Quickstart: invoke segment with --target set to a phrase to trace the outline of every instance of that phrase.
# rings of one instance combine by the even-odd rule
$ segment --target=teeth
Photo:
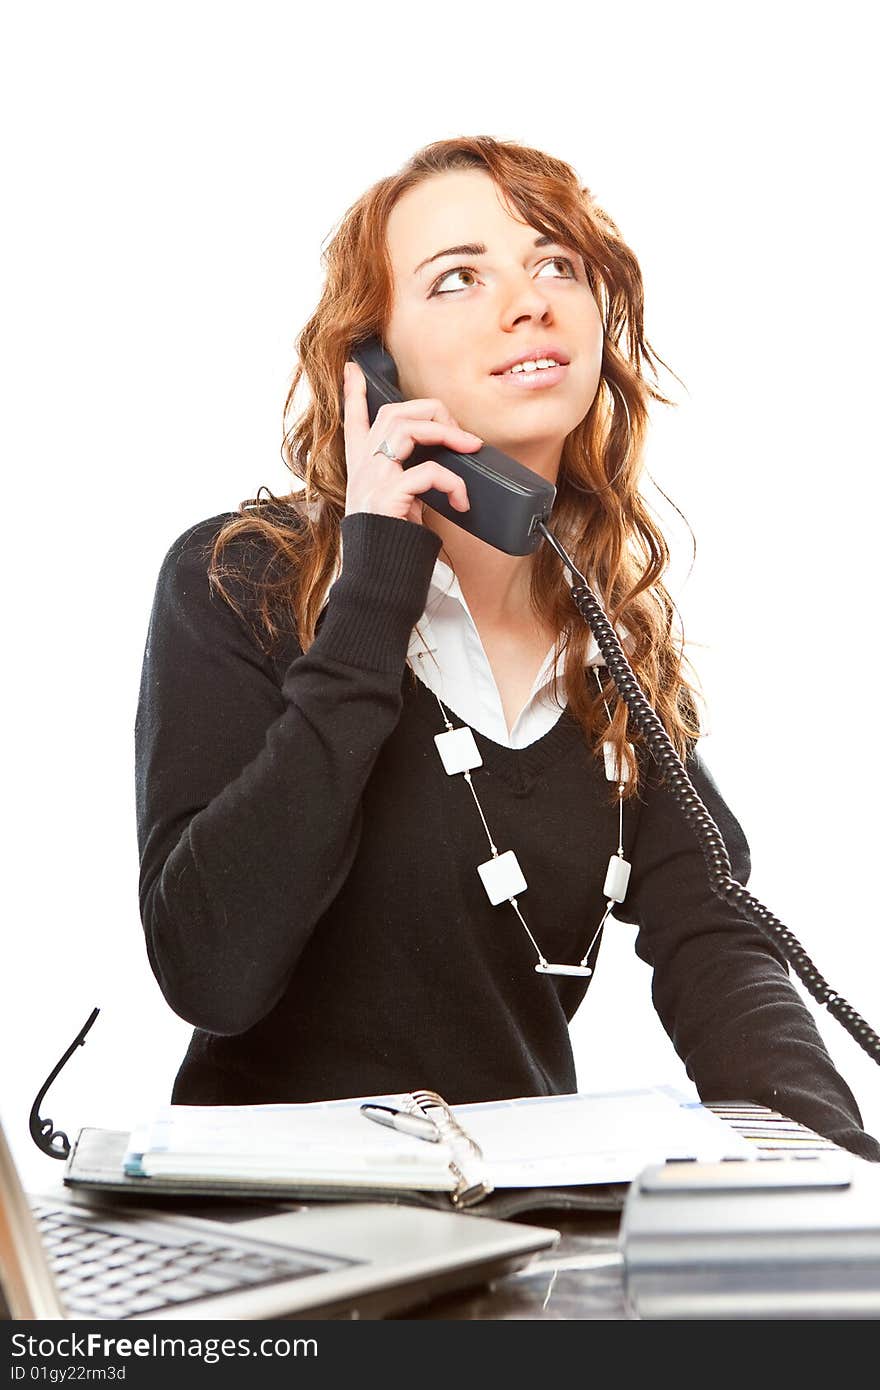
[[[516,364],[509,371],[509,373],[533,372],[537,370],[560,365],[555,359],[544,358]]]

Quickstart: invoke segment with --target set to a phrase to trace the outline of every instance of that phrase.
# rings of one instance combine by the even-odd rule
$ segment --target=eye
[[[459,289],[443,290],[439,287],[451,276],[461,274],[476,277],[478,273],[473,267],[459,266],[448,271],[439,277],[432,287],[429,296],[458,293]],[[561,264],[567,266],[570,273],[558,278],[577,279],[577,274],[574,264],[571,259],[564,257],[554,257],[542,263],[541,270],[545,265]]]
[[[446,272],[435,282],[430,294],[453,293],[458,291],[441,290],[439,287],[444,283],[444,281],[453,275],[463,275],[476,276],[476,271],[469,267],[461,266]]]
[[[543,263],[544,265],[555,264],[562,264],[568,267],[570,275],[562,278],[576,278],[576,270],[574,264],[571,259],[564,257],[555,257]]]

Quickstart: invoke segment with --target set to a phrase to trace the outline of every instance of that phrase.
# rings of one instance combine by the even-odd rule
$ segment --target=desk
[[[537,1253],[527,1267],[479,1289],[442,1296],[410,1312],[395,1315],[396,1319],[429,1320],[618,1320],[633,1319],[624,1302],[622,1270],[617,1243],[618,1217],[614,1214],[549,1212],[528,1215],[528,1224],[549,1226],[561,1231],[562,1239],[553,1250]]]
[[[561,1231],[561,1239],[555,1248],[537,1253],[526,1266],[494,1281],[434,1298],[388,1318],[409,1320],[590,1319],[627,1319],[623,1293],[622,1266],[618,1253],[617,1238],[619,1213],[606,1211],[567,1211],[562,1209],[545,1208],[524,1213],[522,1222],[531,1226],[543,1226]],[[178,1197],[135,1204],[144,1209],[207,1216],[215,1214],[201,1204],[193,1206],[190,1199]],[[54,1183],[42,1182],[40,1192],[50,1199],[54,1193],[68,1201],[75,1195],[63,1185],[59,1172]],[[126,1205],[131,1199],[126,1195],[104,1194],[100,1204],[110,1208]],[[222,1203],[224,1213],[235,1209],[235,1203]],[[479,1222],[475,1214],[460,1219]]]

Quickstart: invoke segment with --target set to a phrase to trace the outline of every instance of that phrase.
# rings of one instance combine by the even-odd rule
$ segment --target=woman
[[[434,460],[402,468],[418,443],[468,452],[488,442],[555,483],[554,534],[601,594],[635,671],[724,836],[737,879],[751,870],[745,836],[694,749],[701,726],[662,576],[669,553],[638,492],[649,398],[668,403],[641,375],[653,359],[642,329],[642,279],[633,254],[569,166],[537,151],[483,137],[437,141],[367,192],[348,213],[326,253],[327,285],[302,335],[287,410],[305,373],[312,399],[285,439],[285,460],[305,490],[248,504],[191,528],[171,546],[160,573],[146,647],[136,729],[140,904],[150,962],[169,1005],[195,1029],[171,1099],[192,1104],[298,1101],[433,1088],[453,1103],[578,1089],[567,1026],[587,990],[608,912],[639,927],[636,950],[654,969],[654,1004],[703,1100],[750,1099],[776,1108],[872,1158],[880,1156],[773,944],[709,892],[702,853],[628,720],[550,546],[521,557],[498,552],[419,500],[436,488],[461,512],[469,507],[465,483]],[[402,400],[368,418],[364,374],[348,359],[352,344],[378,334],[397,364]],[[448,770],[435,737],[464,727],[467,756]],[[605,891],[605,871],[615,851],[633,865],[628,885]]]

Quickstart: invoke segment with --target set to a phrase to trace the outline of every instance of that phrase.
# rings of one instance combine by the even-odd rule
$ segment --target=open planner
[[[132,1192],[343,1200],[388,1200],[506,1215],[543,1206],[620,1209],[628,1182],[648,1164],[671,1160],[747,1160],[793,1152],[804,1158],[836,1147],[782,1116],[756,1105],[704,1106],[668,1086],[644,1090],[520,1098],[450,1106],[432,1091],[295,1104],[243,1106],[166,1106],[149,1122],[128,1133],[95,1129],[82,1129],[68,1161],[64,1180],[68,1186]],[[361,1110],[364,1104],[384,1105],[429,1119],[438,1132],[436,1143],[368,1121]]]

